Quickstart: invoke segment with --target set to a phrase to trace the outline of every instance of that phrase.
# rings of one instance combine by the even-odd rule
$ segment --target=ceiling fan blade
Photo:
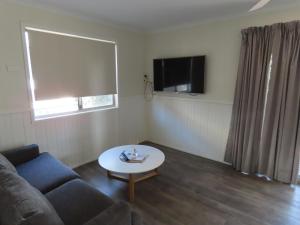
[[[250,12],[257,10],[263,7],[271,1],[272,0],[260,0],[259,2],[252,7],[249,11]]]

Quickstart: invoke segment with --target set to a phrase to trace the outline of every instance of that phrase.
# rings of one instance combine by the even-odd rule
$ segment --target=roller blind
[[[32,30],[27,30],[29,42],[29,49],[32,71],[32,75],[34,82],[34,91],[36,100],[44,100],[68,97],[76,97],[93,96],[113,94],[117,94],[116,85],[116,66],[115,43],[88,39],[57,34]]]

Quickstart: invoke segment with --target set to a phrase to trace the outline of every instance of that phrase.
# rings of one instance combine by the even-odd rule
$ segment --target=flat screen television
[[[205,63],[205,56],[195,56],[191,57],[170,58],[158,59],[154,59],[153,63],[154,75],[154,91],[159,92],[174,92],[187,93],[200,94],[204,93]]]

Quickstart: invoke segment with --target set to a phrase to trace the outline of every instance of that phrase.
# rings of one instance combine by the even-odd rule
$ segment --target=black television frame
[[[161,58],[153,59],[153,84],[154,92],[171,93],[176,93],[185,94],[196,95],[205,94],[205,83],[206,63],[206,56],[204,55],[199,55],[195,56],[178,57],[168,58]],[[161,64],[165,62],[163,61],[172,60],[189,60],[191,59],[195,59],[200,61],[199,63],[201,64],[200,68],[196,68],[200,70],[197,79],[201,81],[200,83],[195,83],[195,81],[191,81],[192,86],[193,85],[197,85],[195,89],[200,90],[198,91],[193,91],[193,90],[185,92],[186,91],[168,91],[162,90],[166,88],[165,87],[162,81],[162,77],[165,70],[161,69],[164,66]],[[191,68],[194,69],[194,67]],[[193,87],[190,88],[193,89]],[[159,77],[161,78],[156,78]]]

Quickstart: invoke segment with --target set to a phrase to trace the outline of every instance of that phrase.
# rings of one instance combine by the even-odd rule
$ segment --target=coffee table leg
[[[135,192],[134,187],[134,178],[132,174],[129,174],[129,201],[132,202],[134,201],[134,190]]]
[[[137,183],[148,179],[155,176],[159,175],[158,170],[159,169],[154,169],[154,170],[143,176],[136,178],[135,178],[133,174],[128,174],[128,178],[126,175],[126,177],[119,175],[117,175],[112,172],[107,170],[107,175],[110,179],[111,178],[125,182],[129,183],[128,184],[128,194],[129,200],[130,202],[134,202],[135,196],[135,183]]]

